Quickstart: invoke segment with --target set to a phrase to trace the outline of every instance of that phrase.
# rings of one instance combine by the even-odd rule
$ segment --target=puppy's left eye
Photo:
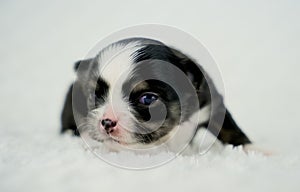
[[[139,102],[145,105],[149,105],[156,101],[158,98],[159,97],[155,94],[153,93],[147,93],[143,94],[139,99]]]

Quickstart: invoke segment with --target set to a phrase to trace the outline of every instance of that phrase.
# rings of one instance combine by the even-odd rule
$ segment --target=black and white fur
[[[62,114],[62,132],[72,130],[76,136],[85,131],[95,140],[110,145],[116,144],[130,146],[140,146],[157,145],[167,140],[178,125],[182,129],[186,127],[191,128],[196,132],[201,128],[207,128],[224,144],[230,144],[234,146],[250,144],[251,142],[234,121],[231,115],[224,105],[223,98],[218,92],[205,72],[193,60],[183,53],[160,42],[142,38],[133,38],[117,42],[105,48],[94,58],[80,61],[76,63],[77,79],[69,89]],[[185,74],[196,93],[198,106],[193,105],[191,94],[188,89],[179,99],[178,93],[169,85],[163,81],[165,79],[180,84],[176,76],[173,76],[175,69],[169,68],[164,62],[169,63]],[[210,120],[214,121],[212,117],[218,114],[218,110],[225,107],[223,123],[213,122],[208,126]],[[154,121],[150,115],[164,113],[164,121],[160,121],[158,116]],[[149,75],[161,80],[152,79],[143,80],[143,75]],[[150,105],[145,105],[145,101],[153,101]],[[74,116],[82,121],[75,123]],[[158,123],[160,128],[151,129]],[[214,102],[214,113],[210,113]],[[72,93],[76,94],[76,98],[72,98]],[[201,121],[192,121],[198,117]]]

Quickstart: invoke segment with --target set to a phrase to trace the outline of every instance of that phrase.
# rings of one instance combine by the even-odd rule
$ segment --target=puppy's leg
[[[67,94],[63,109],[61,119],[62,124],[61,133],[63,133],[69,130],[73,132],[74,134],[78,136],[79,135],[79,131],[78,133],[76,125],[74,118],[72,106],[72,96],[73,84],[69,89]]]
[[[252,143],[248,137],[243,132],[238,126],[227,109],[226,108],[226,112],[223,124],[221,126],[213,123],[212,126],[209,127],[209,131],[213,133],[223,144],[230,144],[234,146],[237,146],[242,145],[243,149],[246,153],[253,152],[261,153],[262,154],[268,156],[275,154],[277,154],[275,152],[268,150],[252,144]],[[201,126],[207,128],[208,126],[208,122],[205,123]]]
[[[233,119],[231,115],[227,109],[226,112],[223,124],[218,134],[216,133],[215,133],[218,139],[224,144],[231,144],[234,146],[250,144],[251,142],[247,136],[241,130]],[[215,130],[211,132],[214,133],[215,131]]]

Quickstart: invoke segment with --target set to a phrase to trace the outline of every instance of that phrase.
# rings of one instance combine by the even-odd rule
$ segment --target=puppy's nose
[[[117,123],[116,121],[112,121],[111,119],[103,119],[101,122],[101,124],[106,131],[108,133],[109,133],[113,132]]]

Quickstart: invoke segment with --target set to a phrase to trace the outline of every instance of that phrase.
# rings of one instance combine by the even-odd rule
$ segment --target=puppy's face
[[[180,65],[180,61],[167,47],[160,45],[145,45],[140,42],[132,42],[128,43],[117,43],[105,49],[96,57],[82,81],[82,87],[84,87],[87,100],[87,113],[82,131],[88,131],[90,136],[94,139],[109,145],[116,144],[127,146],[144,146],[162,143],[172,136],[179,126],[189,121],[192,116],[199,108],[197,95],[195,91],[195,84],[187,76],[187,74]],[[195,122],[192,126],[196,126]]]

